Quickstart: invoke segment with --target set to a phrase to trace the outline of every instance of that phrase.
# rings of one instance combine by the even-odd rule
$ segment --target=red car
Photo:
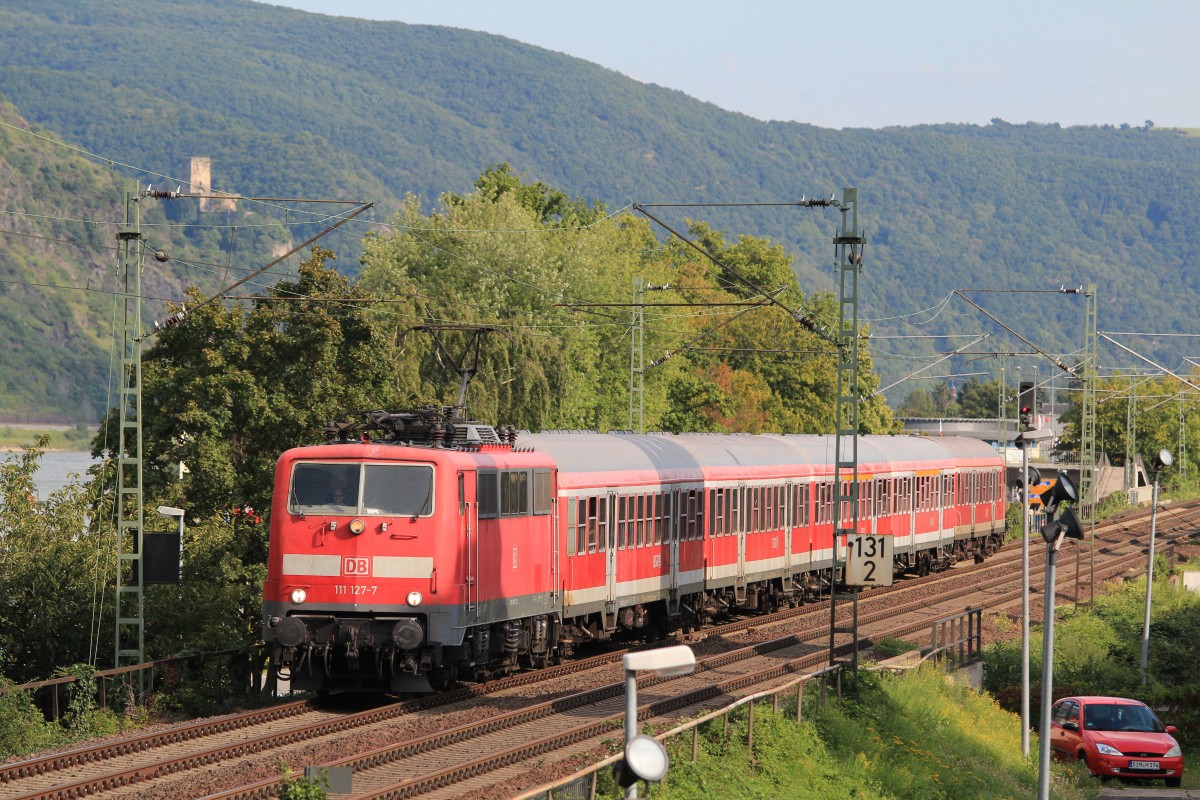
[[[1052,750],[1060,759],[1085,761],[1093,774],[1102,778],[1140,779],[1145,780],[1163,779],[1167,786],[1178,787],[1181,783],[1184,765],[1180,746],[1171,734],[1176,732],[1175,726],[1164,726],[1153,712],[1140,701],[1117,697],[1085,696],[1064,698],[1053,705],[1050,740]]]

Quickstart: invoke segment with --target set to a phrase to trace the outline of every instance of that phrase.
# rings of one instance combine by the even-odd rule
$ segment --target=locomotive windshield
[[[292,514],[353,514],[418,517],[431,515],[433,508],[433,468],[427,465],[395,464],[321,463],[301,462],[293,467],[288,508]]]

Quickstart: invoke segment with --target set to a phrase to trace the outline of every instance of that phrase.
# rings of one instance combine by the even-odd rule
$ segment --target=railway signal
[[[1074,512],[1063,504],[1078,502],[1079,496],[1074,484],[1065,472],[1059,471],[1056,483],[1042,495],[1047,520],[1041,529],[1041,534],[1046,543],[1046,565],[1044,589],[1043,648],[1043,672],[1041,702],[1041,718],[1039,742],[1039,800],[1049,800],[1050,750],[1050,718],[1053,699],[1053,668],[1056,572],[1057,553],[1064,538],[1085,539],[1086,535]]]
[[[1033,427],[1034,412],[1036,401],[1036,386],[1034,382],[1026,381],[1022,381],[1019,385],[1018,397],[1019,417],[1022,427],[1027,429]]]

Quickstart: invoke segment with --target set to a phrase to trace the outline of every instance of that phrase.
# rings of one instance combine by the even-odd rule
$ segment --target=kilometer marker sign
[[[853,586],[891,586],[893,582],[893,540],[891,536],[868,534],[848,534],[847,539],[847,551],[845,573],[845,584]]]

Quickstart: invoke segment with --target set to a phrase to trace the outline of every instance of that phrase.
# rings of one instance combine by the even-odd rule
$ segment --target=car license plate
[[[1158,761],[1147,761],[1131,760],[1129,763],[1129,769],[1157,770],[1161,767]]]

